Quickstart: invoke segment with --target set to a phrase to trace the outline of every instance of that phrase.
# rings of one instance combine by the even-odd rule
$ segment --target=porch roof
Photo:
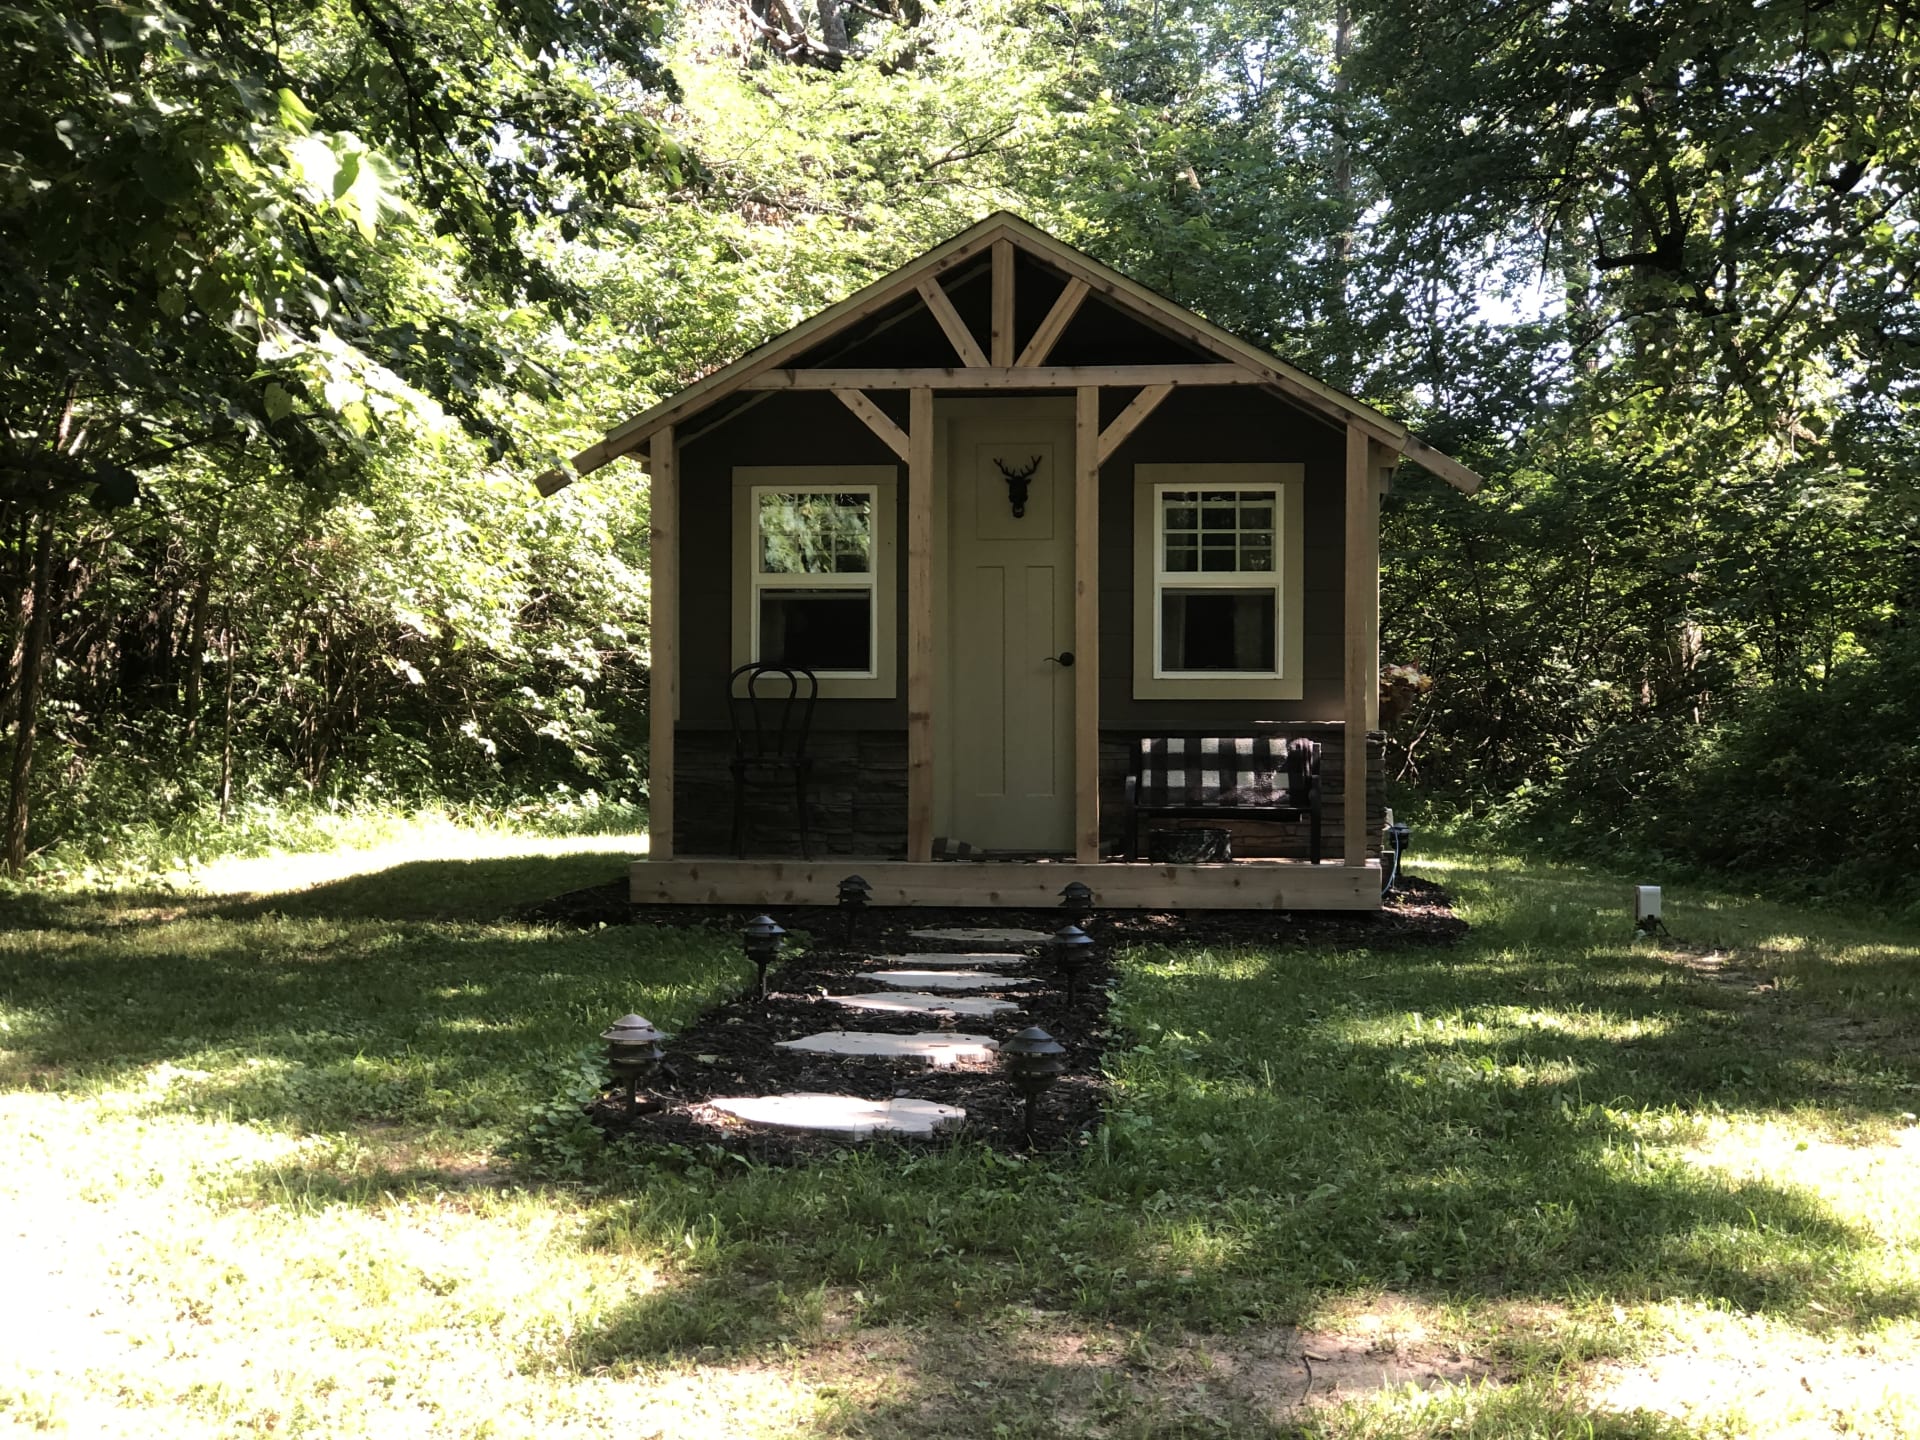
[[[1338,425],[1356,424],[1388,450],[1422,466],[1468,494],[1478,489],[1479,474],[1424,442],[1392,418],[1237,337],[1003,210],[616,427],[571,459],[572,474],[557,467],[535,481],[546,495],[622,456],[645,447],[653,433],[682,423],[740,391],[791,388],[830,388],[848,395],[867,389],[918,386],[968,390],[1062,389],[1091,384],[1156,387],[1190,384],[1254,384]],[[988,359],[948,305],[938,279],[990,254],[1002,243],[1069,277],[1058,328],[1050,315],[1042,330],[1063,328],[1080,296],[1096,294],[1152,327],[1215,359],[1211,364],[1143,366],[1046,366],[1044,352],[1035,358],[999,353]],[[781,368],[810,349],[894,304],[920,295],[967,363],[947,368],[882,372]]]

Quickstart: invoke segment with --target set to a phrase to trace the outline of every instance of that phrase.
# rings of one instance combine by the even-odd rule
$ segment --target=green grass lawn
[[[1018,1162],[967,1144],[917,1156],[879,1149],[788,1172],[695,1153],[648,1165],[584,1149],[562,1102],[598,1029],[630,1009],[673,1029],[747,978],[732,938],[712,931],[556,930],[503,919],[526,901],[614,876],[634,837],[533,840],[440,827],[366,852],[229,864],[167,893],[13,894],[0,902],[0,1423],[86,1435],[1723,1436],[1920,1434],[1920,1187],[1920,931],[1685,890],[1668,892],[1674,942],[1634,942],[1620,879],[1453,852],[1416,867],[1454,886],[1476,930],[1461,948],[1434,952],[1142,949],[1124,955],[1110,1121],[1077,1156]]]

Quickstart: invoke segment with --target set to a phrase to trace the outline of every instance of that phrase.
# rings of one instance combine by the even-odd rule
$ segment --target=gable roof
[[[1295,404],[1344,425],[1353,420],[1384,445],[1469,494],[1480,488],[1480,475],[1422,441],[1394,419],[1235,336],[1010,213],[1001,210],[730,363],[618,425],[571,459],[574,473],[585,476],[622,455],[640,449],[662,428],[683,422],[890,304],[909,298],[923,285],[985,256],[1003,239],[1152,326],[1253,374],[1264,387],[1279,392]],[[553,493],[574,478],[556,468],[535,481],[544,495]]]

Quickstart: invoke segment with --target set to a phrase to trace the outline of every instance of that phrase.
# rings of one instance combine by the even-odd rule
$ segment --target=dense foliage
[[[1913,20],[1868,0],[1693,6],[1497,4],[1490,15],[1395,0],[1181,0],[1146,8],[1087,0],[662,0],[655,5],[489,0],[50,4],[0,6],[19,81],[0,97],[0,578],[10,863],[57,843],[100,846],[129,824],[257,802],[596,793],[638,799],[645,696],[644,489],[623,466],[541,503],[524,481],[571,446],[1002,204],[1397,415],[1493,478],[1473,500],[1408,473],[1388,509],[1385,659],[1409,676],[1390,754],[1402,779],[1573,844],[1890,887],[1903,884],[1898,817],[1914,803],[1920,724],[1907,619],[1920,578],[1916,541]]]

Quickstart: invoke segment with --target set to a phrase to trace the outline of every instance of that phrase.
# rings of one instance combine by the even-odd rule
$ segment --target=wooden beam
[[[657,430],[650,440],[649,674],[649,855],[655,859],[671,859],[674,854],[674,748],[679,676],[678,450],[672,425]]]
[[[1240,365],[1225,363],[1007,367],[818,368],[766,370],[740,387],[746,390],[908,390],[920,388],[993,391],[1002,390],[1075,389],[1087,385],[1135,388],[1156,385],[1265,385],[1266,378]]]
[[[1170,384],[1145,387],[1098,437],[1098,462],[1104,464],[1113,453],[1174,389]]]
[[[1459,462],[1410,435],[1402,446],[1396,447],[1404,456],[1467,494],[1475,493],[1483,482],[1478,474]]]
[[[997,367],[1012,366],[1014,358],[1015,308],[1014,251],[1010,241],[1001,239],[994,242],[991,249],[991,329],[990,336],[991,364]]]
[[[1038,329],[1014,362],[1016,368],[1036,367],[1044,364],[1088,293],[1090,289],[1084,280],[1072,276]]]
[[[973,334],[958,313],[944,288],[934,279],[920,281],[916,288],[922,299],[953,346],[963,365],[970,367],[986,367],[989,362]]]
[[[832,392],[884,443],[904,462],[910,462],[908,435],[864,393],[856,390],[840,390]]]
[[[777,365],[842,329],[912,294],[921,279],[934,279],[976,261],[989,247],[998,227],[991,220],[975,226],[896,271],[881,278],[737,360],[612,429],[602,440],[575,455],[573,463],[581,475],[637,448],[665,424],[677,423],[687,414],[735,390],[743,379]]]
[[[1358,869],[1293,860],[1242,859],[1230,863],[1180,866],[1139,863],[919,863],[871,857],[822,861],[685,857],[661,865],[639,860],[629,868],[630,898],[638,904],[690,904],[739,906],[834,905],[839,881],[855,869],[872,884],[874,905],[893,906],[1058,909],[1058,892],[1067,882],[1082,881],[1094,891],[1096,904],[1117,909],[1249,909],[1371,911],[1380,907],[1378,865]]]
[[[1346,866],[1365,866],[1369,839],[1366,800],[1369,716],[1377,700],[1379,674],[1377,643],[1378,607],[1378,523],[1377,494],[1373,481],[1371,440],[1360,423],[1348,422],[1345,464],[1345,550],[1344,623],[1345,647],[1344,762],[1344,859]]]
[[[1099,503],[1100,453],[1099,388],[1087,385],[1076,391],[1074,547],[1075,643],[1074,687],[1075,845],[1077,860],[1084,864],[1098,863],[1101,853],[1099,798]]]
[[[1387,469],[1397,457],[1392,448],[1370,440],[1368,452],[1372,547],[1372,584],[1368,591],[1366,650],[1371,658],[1373,682],[1367,688],[1367,728],[1371,733],[1380,730],[1380,577],[1379,542],[1382,498],[1385,492],[1385,478]]]
[[[907,654],[907,727],[908,731],[907,822],[908,860],[931,860],[934,823],[934,649],[932,575],[933,543],[934,408],[932,390],[922,388],[911,391],[910,404],[908,479]]]

